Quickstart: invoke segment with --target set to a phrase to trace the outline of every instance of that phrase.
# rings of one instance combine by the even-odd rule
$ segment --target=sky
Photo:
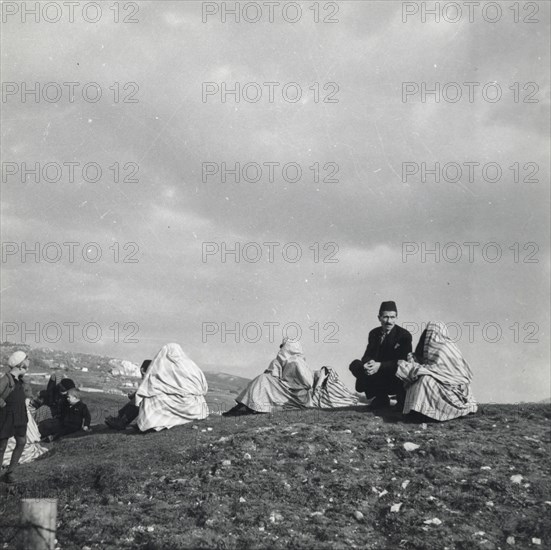
[[[101,13],[81,1],[72,13],[60,1],[32,16],[17,2],[3,2],[2,57],[2,265],[2,339],[44,347],[107,355],[140,363],[168,342],[177,342],[203,369],[253,377],[269,366],[283,336],[300,336],[310,368],[332,366],[347,385],[354,387],[348,364],[362,356],[382,300],[398,302],[398,323],[412,331],[415,345],[427,321],[444,321],[474,372],[473,390],[480,402],[536,401],[550,397],[549,254],[549,2],[537,2],[537,14],[503,1],[501,15],[485,2],[471,14],[443,11],[438,22],[423,10],[435,2],[276,2],[272,15],[264,2],[160,1],[152,2],[100,2]],[[238,23],[229,11],[249,5]]]

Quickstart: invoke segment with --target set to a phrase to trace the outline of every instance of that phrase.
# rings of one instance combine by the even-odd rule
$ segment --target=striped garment
[[[420,364],[413,359],[409,361],[399,361],[396,376],[402,380],[407,391],[404,405],[403,414],[407,414],[413,410],[436,420],[442,421],[464,416],[477,411],[477,405],[470,388],[472,377],[472,371],[457,347],[450,339],[445,325],[441,323],[431,322],[427,325],[423,350],[423,356]]]
[[[345,407],[358,404],[358,398],[340,381],[336,372],[331,367],[323,367],[314,373],[315,381],[313,392],[313,405],[321,409]]]
[[[135,403],[140,408],[137,423],[140,430],[145,431],[152,429],[157,431],[169,428],[195,420],[207,418],[209,412],[205,399],[208,388],[206,380],[203,373],[195,363],[186,355],[178,344],[168,344],[163,346],[151,363],[144,378],[136,392]]]
[[[320,371],[312,372],[307,366],[300,343],[285,340],[277,356],[271,363],[266,371],[251,381],[247,387],[237,396],[236,401],[258,412],[274,412],[292,409],[319,408],[331,408],[342,407],[357,404],[357,399],[340,381],[334,370],[324,366]]]

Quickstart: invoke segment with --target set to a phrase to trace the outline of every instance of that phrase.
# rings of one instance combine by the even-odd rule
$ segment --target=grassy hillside
[[[20,497],[56,497],[58,501],[58,541],[61,549],[274,548],[464,549],[547,548],[551,545],[550,405],[483,405],[478,415],[442,424],[404,423],[396,412],[377,416],[360,407],[351,410],[298,412],[227,419],[218,416],[160,433],[110,432],[98,425],[92,434],[54,443],[55,453],[18,469],[20,482],[14,487],[0,485],[1,513],[0,537],[7,541],[14,536]],[[86,399],[99,416],[125,402],[121,397],[91,394]],[[406,451],[404,443],[418,444],[417,450]]]

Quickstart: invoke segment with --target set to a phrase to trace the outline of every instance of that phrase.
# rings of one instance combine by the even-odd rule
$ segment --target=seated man
[[[349,369],[356,378],[356,391],[364,392],[368,399],[374,398],[370,405],[373,409],[389,407],[389,395],[396,395],[399,407],[403,406],[405,394],[402,382],[396,377],[397,365],[397,360],[406,360],[408,355],[412,350],[412,335],[406,330],[396,324],[397,314],[397,307],[394,301],[386,301],[381,304],[378,317],[381,326],[370,331],[366,350],[361,360],[355,360],[350,364]]]
[[[119,410],[117,417],[110,416],[105,419],[105,424],[110,428],[118,430],[123,430],[137,418],[139,413],[139,408],[135,403],[136,392],[132,392],[127,395],[130,401]],[[152,361],[150,360],[144,360],[140,368],[142,379],[144,378],[148,368]]]

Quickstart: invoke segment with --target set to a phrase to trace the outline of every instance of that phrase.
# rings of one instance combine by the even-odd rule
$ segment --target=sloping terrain
[[[53,443],[54,453],[18,469],[19,484],[12,486],[0,485],[2,504],[0,526],[5,548],[12,548],[17,530],[20,497],[58,498],[58,542],[61,549],[271,548],[469,549],[548,548],[551,542],[550,405],[483,405],[475,416],[444,423],[405,423],[395,411],[376,416],[360,406],[350,410],[298,412],[230,418],[217,416],[160,433],[111,432],[98,424],[93,433]],[[113,412],[124,399],[100,393],[85,396],[99,423],[104,412]]]

